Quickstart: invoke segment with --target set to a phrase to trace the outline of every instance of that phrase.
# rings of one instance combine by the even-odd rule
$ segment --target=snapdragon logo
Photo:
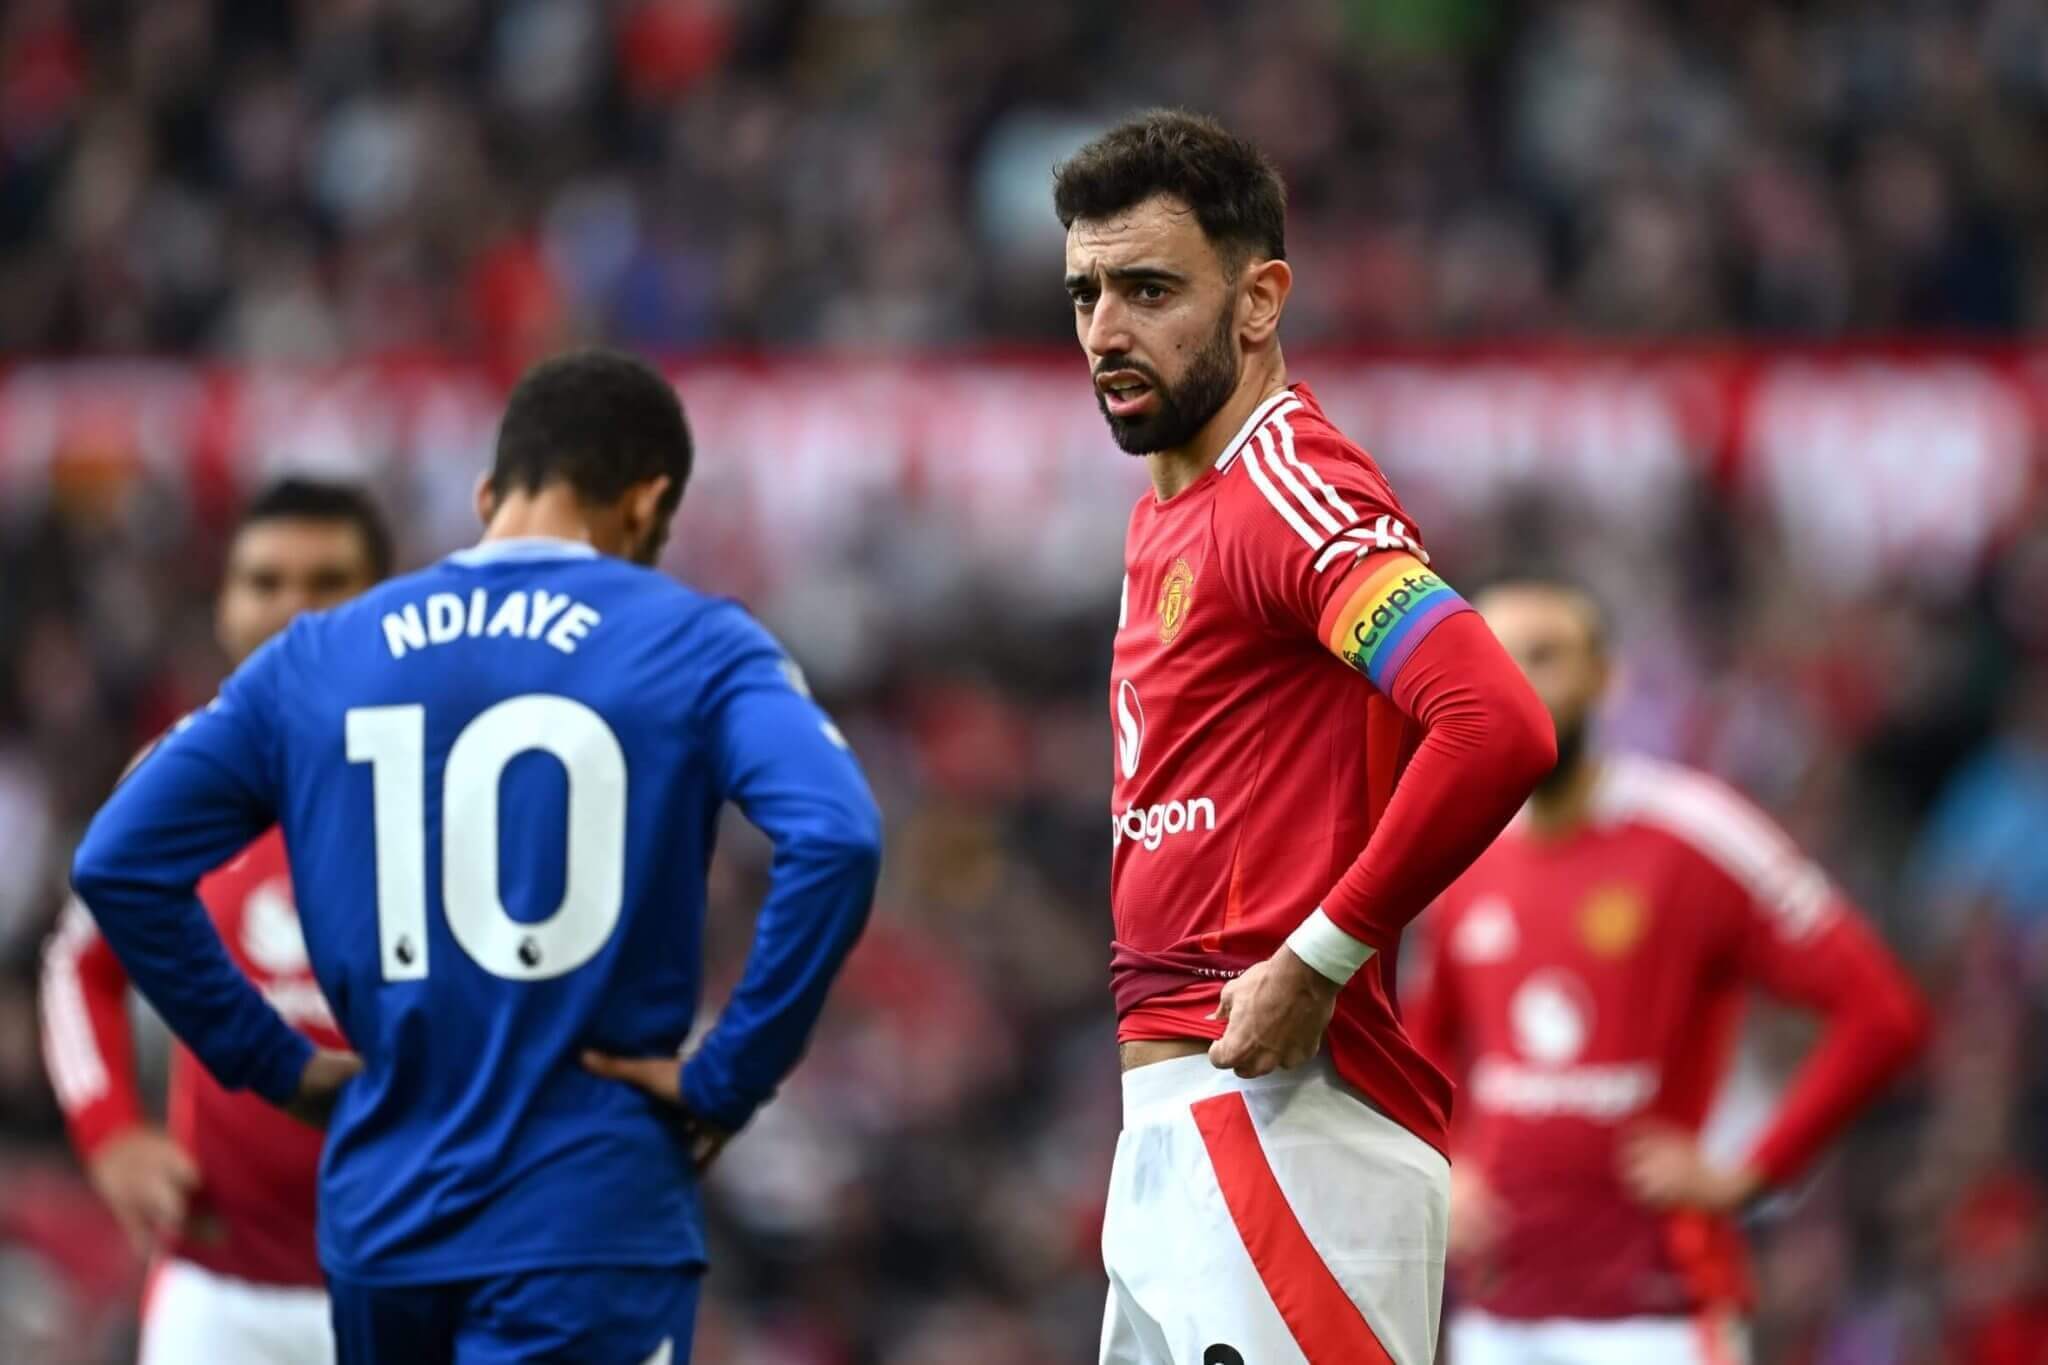
[[[1217,822],[1214,801],[1203,796],[1186,801],[1175,800],[1147,807],[1131,807],[1119,816],[1113,814],[1114,845],[1119,847],[1126,838],[1149,850],[1156,850],[1168,836],[1195,830],[1212,833]]]

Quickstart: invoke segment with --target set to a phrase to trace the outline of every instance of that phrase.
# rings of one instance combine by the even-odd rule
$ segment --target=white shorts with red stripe
[[[1450,1365],[1641,1365],[1642,1361],[1666,1365],[1745,1365],[1749,1358],[1744,1331],[1733,1317],[1691,1318],[1644,1317],[1609,1320],[1548,1319],[1523,1321],[1498,1318],[1468,1309],[1454,1315],[1450,1331]]]
[[[233,1279],[183,1260],[167,1259],[152,1269],[144,1294],[139,1365],[332,1365],[336,1358],[327,1294],[319,1288],[264,1285]]]
[[[1110,1285],[1100,1362],[1112,1365],[1430,1365],[1436,1349],[1447,1230],[1449,1169],[1445,1157],[1386,1117],[1337,1079],[1325,1055],[1293,1070],[1246,1081],[1196,1055],[1134,1069],[1123,1076],[1125,1121],[1115,1155],[1102,1244]]]

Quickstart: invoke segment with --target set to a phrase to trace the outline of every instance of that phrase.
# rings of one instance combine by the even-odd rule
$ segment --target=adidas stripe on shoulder
[[[1261,406],[1219,462],[1219,470],[1230,475],[1240,468],[1268,505],[1310,549],[1316,573],[1380,550],[1401,550],[1412,554],[1426,564],[1430,559],[1401,520],[1385,513],[1367,522],[1328,476],[1297,450],[1292,418],[1304,405],[1285,391]]]

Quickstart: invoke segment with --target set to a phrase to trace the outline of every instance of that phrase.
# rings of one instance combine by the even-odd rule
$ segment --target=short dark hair
[[[1272,260],[1285,260],[1285,188],[1277,168],[1252,142],[1231,133],[1213,118],[1180,110],[1159,109],[1146,112],[1095,138],[1054,170],[1054,204],[1061,226],[1113,217],[1157,195],[1170,195],[1188,205],[1205,234],[1233,272],[1254,252]]]
[[[393,542],[388,526],[376,505],[360,487],[288,475],[270,485],[244,506],[235,527],[237,534],[253,525],[273,521],[296,520],[349,524],[360,536],[373,578],[380,581],[391,573],[394,562]]]
[[[693,453],[689,429],[674,387],[659,372],[637,358],[618,351],[590,347],[555,356],[530,368],[512,391],[499,429],[490,485],[500,498],[514,491],[536,492],[550,483],[566,482],[581,501],[598,507],[618,500],[633,486],[666,474],[671,480],[665,508],[674,508],[691,473]]]

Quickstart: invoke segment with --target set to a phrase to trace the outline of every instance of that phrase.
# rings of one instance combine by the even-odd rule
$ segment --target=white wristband
[[[1346,983],[1373,954],[1375,949],[1340,929],[1319,906],[1286,940],[1287,946],[1306,964],[1325,977],[1340,984]]]

